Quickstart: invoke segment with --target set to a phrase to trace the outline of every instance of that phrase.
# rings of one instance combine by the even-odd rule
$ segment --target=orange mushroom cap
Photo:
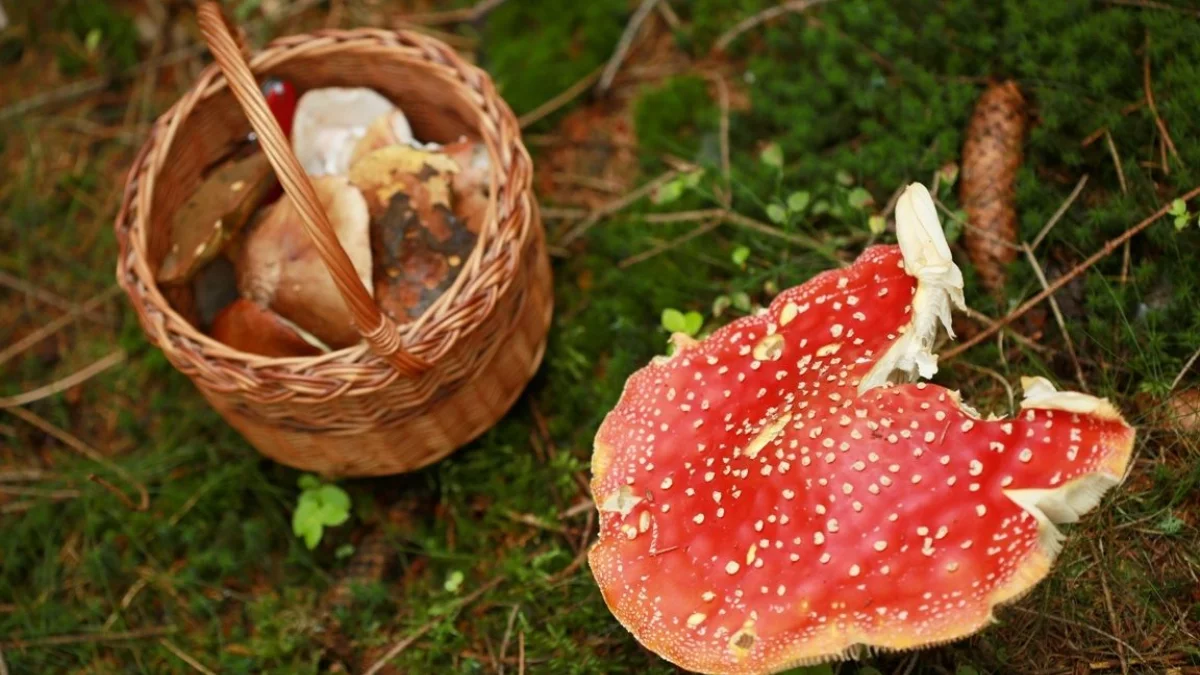
[[[971,634],[990,622],[994,606],[1022,595],[1047,575],[1061,542],[1055,523],[1075,521],[1125,476],[1135,432],[1108,401],[1077,393],[1056,391],[1045,378],[1026,378],[1022,410],[1014,419],[982,418],[951,390],[914,379],[937,372],[931,343],[954,306],[962,306],[962,275],[953,263],[927,190],[914,183],[896,206],[899,245],[870,247],[848,268],[826,272],[779,295],[763,313],[734,321],[700,342],[676,335],[677,351],[635,372],[595,437],[592,490],[600,515],[600,537],[588,554],[592,571],[613,614],[643,645],[683,668],[704,673],[770,673],[801,665],[852,657],[865,648],[901,650],[941,643]]]

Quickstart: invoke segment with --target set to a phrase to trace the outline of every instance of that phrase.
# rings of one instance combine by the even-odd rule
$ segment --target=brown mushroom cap
[[[374,280],[377,303],[391,318],[402,323],[417,318],[452,285],[475,244],[476,236],[451,208],[452,193],[451,184],[460,169],[459,164],[439,150],[417,148],[409,145],[395,145],[376,150],[351,166],[350,179],[365,194],[372,219],[371,238],[375,269]]]
[[[1135,434],[1109,402],[1082,394],[1056,391],[1042,378],[1026,379],[1023,412],[1013,419],[982,418],[945,387],[909,380],[936,372],[936,358],[927,351],[940,324],[949,327],[949,307],[960,304],[961,276],[952,261],[926,190],[910,186],[897,208],[898,246],[872,246],[849,268],[824,273],[779,295],[764,313],[735,321],[700,342],[679,338],[675,355],[657,360],[630,377],[619,402],[606,417],[595,438],[592,490],[600,515],[600,538],[588,554],[591,567],[611,612],[643,645],[686,669],[708,673],[764,673],[856,655],[862,648],[911,649],[964,637],[991,622],[993,606],[1020,596],[1047,575],[1062,538],[1053,523],[1074,521],[1124,478]]]
[[[272,189],[279,185],[264,152],[255,152],[247,157],[234,159],[214,169],[191,197],[177,211],[171,223],[169,248],[156,274],[157,281],[166,284],[182,283],[191,279],[201,268],[219,255],[228,241],[241,230]]]
[[[335,349],[350,346],[360,341],[360,335],[352,324],[351,315],[329,273],[307,233],[292,200],[286,196],[275,203],[256,226],[247,234],[238,263],[239,287],[244,295],[272,309]],[[369,217],[364,196],[343,176],[322,176],[311,179],[316,193],[342,245],[369,294],[373,294]]]
[[[216,315],[210,332],[213,338],[238,350],[273,357],[293,357],[318,355],[328,350],[313,337],[307,335],[296,326],[271,310],[262,306],[247,298],[238,298]]]

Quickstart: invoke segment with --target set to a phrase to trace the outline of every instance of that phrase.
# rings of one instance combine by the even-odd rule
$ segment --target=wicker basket
[[[158,120],[130,171],[115,228],[119,239],[118,281],[131,299],[145,333],[179,371],[188,376],[220,414],[263,454],[283,464],[333,477],[389,475],[414,470],[440,459],[487,430],[513,405],[541,362],[552,309],[549,263],[540,219],[531,190],[531,160],[520,139],[517,121],[484,72],[464,61],[443,43],[419,34],[374,29],[336,30],[282,37],[248,60],[239,33],[228,25],[215,2],[203,2],[197,11],[201,28],[215,59],[187,94]],[[486,144],[492,165],[489,216],[454,285],[417,320],[399,327],[372,301],[342,250],[306,176],[265,103],[254,78],[272,75],[290,80],[299,92],[324,86],[367,86],[389,96],[405,113],[418,139],[449,143],[464,134]],[[251,132],[255,131],[287,195],[294,200],[364,339],[360,345],[315,357],[271,358],[235,350],[205,335],[189,321],[195,303],[190,290],[156,286],[155,273],[165,254],[171,217],[200,182],[203,170]]]

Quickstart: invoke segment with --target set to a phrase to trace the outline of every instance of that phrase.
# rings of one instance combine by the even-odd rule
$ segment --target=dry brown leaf
[[[1018,223],[1014,197],[1016,176],[1023,159],[1023,143],[1027,125],[1026,102],[1015,82],[992,83],[979,99],[969,123],[963,148],[960,201],[967,214],[969,226],[963,234],[964,246],[985,287],[996,293],[1004,286],[1006,278],[1005,266],[1013,262],[1017,255]]]

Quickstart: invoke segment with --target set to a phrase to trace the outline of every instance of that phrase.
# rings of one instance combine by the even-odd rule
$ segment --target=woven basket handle
[[[219,5],[213,0],[204,0],[198,7],[198,21],[203,37],[258,138],[260,145],[286,193],[300,214],[306,232],[311,239],[351,313],[355,326],[373,351],[404,375],[414,376],[429,368],[430,363],[403,350],[397,325],[381,311],[367,291],[340,243],[306,173],[295,156],[278,123],[270,111],[246,60],[245,55]]]

